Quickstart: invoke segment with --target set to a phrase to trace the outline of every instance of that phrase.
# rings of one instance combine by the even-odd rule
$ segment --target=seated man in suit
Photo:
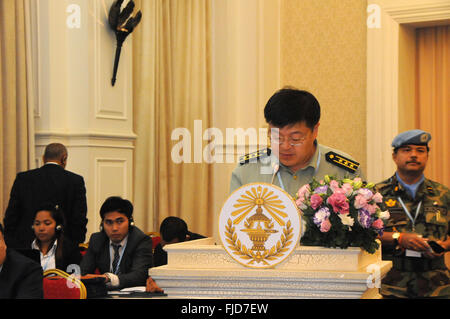
[[[7,249],[3,235],[3,227],[0,223],[0,299],[39,299],[43,298],[43,271],[39,264],[17,252],[13,249]]]
[[[90,238],[89,245],[86,253],[81,262],[81,273],[85,278],[92,277],[97,268],[102,275],[96,275],[104,278],[108,289],[115,290],[137,286],[145,286],[148,275],[148,269],[153,266],[152,243],[152,239],[134,225],[132,217],[133,207],[130,201],[114,196],[106,199],[101,208],[100,213],[102,221],[101,226],[101,231],[93,234]]]

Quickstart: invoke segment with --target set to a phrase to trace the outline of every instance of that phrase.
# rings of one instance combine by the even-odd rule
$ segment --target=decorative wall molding
[[[85,132],[71,132],[49,131],[40,131],[35,133],[35,137],[43,139],[45,138],[48,139],[63,139],[72,140],[76,139],[95,140],[107,140],[134,141],[137,136],[133,133],[127,133],[105,132],[97,132],[93,131]]]
[[[367,175],[367,179],[375,182],[383,180],[392,175],[396,169],[391,156],[392,150],[390,146],[392,140],[399,132],[399,58],[399,38],[400,28],[404,25],[420,24],[425,22],[438,24],[450,18],[450,5],[449,1],[421,0],[369,0],[368,4],[380,5],[381,11],[381,28],[367,28]]]
[[[390,17],[400,24],[414,23],[423,22],[436,22],[442,20],[448,20],[450,15],[450,1],[411,1],[409,5],[401,4],[395,4],[395,0],[392,4],[384,6],[385,12],[389,14]]]
[[[93,45],[94,69],[94,81],[95,91],[93,89],[95,109],[95,117],[98,119],[105,119],[127,121],[132,120],[132,52],[131,38],[123,44],[122,53],[118,69],[117,77],[117,81],[114,87],[110,85],[113,68],[116,45],[115,35],[109,27],[108,22],[108,17],[100,1],[91,1],[96,19],[92,20],[93,26],[94,41]]]
[[[101,220],[98,213],[102,204],[107,197],[112,196],[120,196],[123,198],[129,199],[129,191],[132,178],[130,169],[129,168],[131,164],[127,158],[111,157],[112,158],[104,157],[95,157],[94,189],[95,187],[94,197],[95,206],[93,209],[93,225],[99,225]]]

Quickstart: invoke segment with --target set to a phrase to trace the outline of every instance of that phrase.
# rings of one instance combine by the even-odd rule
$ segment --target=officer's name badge
[[[301,218],[297,207],[292,197],[280,188],[271,184],[261,183],[252,183],[243,186],[233,192],[226,201],[220,213],[219,220],[219,235],[223,246],[229,255],[237,262],[247,267],[254,268],[271,268],[287,259],[299,243],[301,234]]]

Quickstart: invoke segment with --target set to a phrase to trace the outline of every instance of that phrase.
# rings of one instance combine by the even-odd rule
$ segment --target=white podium
[[[248,268],[234,261],[221,245],[215,243],[214,238],[207,238],[169,245],[164,247],[168,254],[168,265],[148,269],[149,274],[170,298],[264,298],[268,299],[283,298],[380,298],[378,286],[382,279],[392,266],[391,261],[381,261],[381,250],[373,254],[368,254],[359,248],[339,249],[331,249],[322,247],[304,246],[297,247],[289,257],[274,268],[268,269],[254,269]]]

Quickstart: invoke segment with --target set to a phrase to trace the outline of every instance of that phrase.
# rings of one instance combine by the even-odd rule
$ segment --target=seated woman
[[[34,231],[35,237],[31,248],[39,250],[40,254],[41,267],[45,271],[49,269],[59,269],[67,272],[67,267],[72,264],[80,265],[81,259],[81,255],[77,244],[64,237],[64,228],[63,215],[56,205],[49,204],[45,204],[36,211],[34,218],[32,227]]]

